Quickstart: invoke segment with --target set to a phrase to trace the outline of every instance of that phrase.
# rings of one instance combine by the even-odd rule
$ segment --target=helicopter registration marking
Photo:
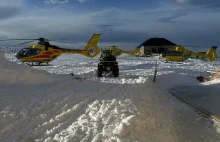
[[[41,55],[33,57],[28,58],[28,59],[41,58],[50,58],[50,56],[48,55]]]

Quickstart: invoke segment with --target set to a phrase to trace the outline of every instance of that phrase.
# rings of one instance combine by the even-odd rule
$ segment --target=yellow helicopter
[[[141,55],[141,51],[140,50],[143,45],[147,40],[144,41],[144,42],[139,45],[132,51],[120,50],[122,49],[116,48],[118,47],[114,45],[109,47],[105,48],[105,50],[111,50],[113,55],[116,57],[119,56],[124,53],[125,54],[130,54],[128,55],[139,57]]]
[[[140,48],[135,48],[135,50],[131,51],[122,50],[113,45],[114,46],[111,46],[104,49],[107,50],[111,50],[112,51],[112,55],[116,56],[115,57],[119,56],[124,53],[124,54],[128,54],[132,56],[139,56],[140,54]]]
[[[33,39],[14,39],[0,40],[0,41],[19,40],[32,40],[17,45],[20,45],[32,42],[38,40],[36,41],[40,41],[36,44],[34,44],[22,49],[16,53],[15,52],[15,57],[20,61],[29,65],[34,65],[39,65],[43,63],[47,63],[47,64],[58,57],[59,56],[64,53],[77,54],[81,54],[87,57],[93,58],[94,57],[99,54],[100,51],[98,47],[97,48],[97,44],[100,38],[100,34],[94,34],[85,46],[83,50],[79,49],[71,49],[63,48],[53,45],[50,44],[49,41],[54,41],[43,38]],[[69,43],[67,42],[62,42],[65,43]]]
[[[170,48],[166,51],[160,54],[160,55],[164,60],[169,61],[173,61],[182,62],[192,57],[196,57],[198,59],[206,59],[210,61],[210,62],[215,61],[216,57],[217,57],[217,53],[216,52],[217,46],[212,46],[208,51],[204,53],[205,52],[200,52],[196,53],[186,49],[180,45],[178,45],[174,48]]]

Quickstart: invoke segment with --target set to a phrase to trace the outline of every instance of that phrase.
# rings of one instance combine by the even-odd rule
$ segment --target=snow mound
[[[220,83],[220,79],[214,79],[216,80],[212,80],[207,82],[201,83],[201,85],[208,85],[219,84]]]
[[[131,122],[137,112],[137,108],[132,104],[131,100],[127,99],[122,101],[115,100],[105,100],[99,101],[97,100],[88,105],[88,107],[83,115],[82,115],[73,123],[69,127],[58,134],[55,135],[54,140],[61,141],[89,141],[93,142],[104,141],[117,141],[130,135],[132,129]],[[51,138],[47,138],[46,141],[51,140]]]
[[[38,71],[28,66],[24,65],[19,65],[15,63],[9,61],[5,58],[4,53],[3,54],[0,50],[0,73],[1,71],[0,78],[0,84],[33,84],[48,83],[52,82],[56,80],[53,76],[56,76],[50,74],[45,71]]]

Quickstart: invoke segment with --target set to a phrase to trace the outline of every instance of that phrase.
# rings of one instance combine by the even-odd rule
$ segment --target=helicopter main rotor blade
[[[199,46],[191,45],[181,45],[184,47],[197,47]]]
[[[68,42],[55,40],[47,40],[53,42],[65,43],[74,44],[74,42]]]
[[[17,40],[39,40],[37,39],[6,39],[4,40],[0,40],[0,41],[4,41]]]
[[[25,42],[15,45],[16,46],[21,45],[32,42],[37,41],[35,40],[31,40],[33,41],[29,41]]]
[[[44,42],[54,42],[61,43],[74,44],[75,42],[62,41],[56,40],[52,40],[41,37],[40,38],[34,39],[1,39],[0,41],[8,41],[17,40],[15,41],[24,40],[28,40],[28,41],[17,45],[20,45],[31,42],[36,40]]]

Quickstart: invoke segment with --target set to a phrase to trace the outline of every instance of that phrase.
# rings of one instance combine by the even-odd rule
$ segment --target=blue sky
[[[44,37],[50,39],[72,41],[76,43],[74,47],[79,48],[83,46],[94,33],[102,33],[100,41],[100,48],[113,44],[118,46],[123,49],[130,49],[135,47],[148,38],[153,37],[164,37],[176,43],[187,45],[196,45],[202,48],[208,48],[214,45],[219,45],[220,41],[219,37],[220,33],[220,0],[136,0],[0,0],[0,39],[13,38],[35,38]]]

